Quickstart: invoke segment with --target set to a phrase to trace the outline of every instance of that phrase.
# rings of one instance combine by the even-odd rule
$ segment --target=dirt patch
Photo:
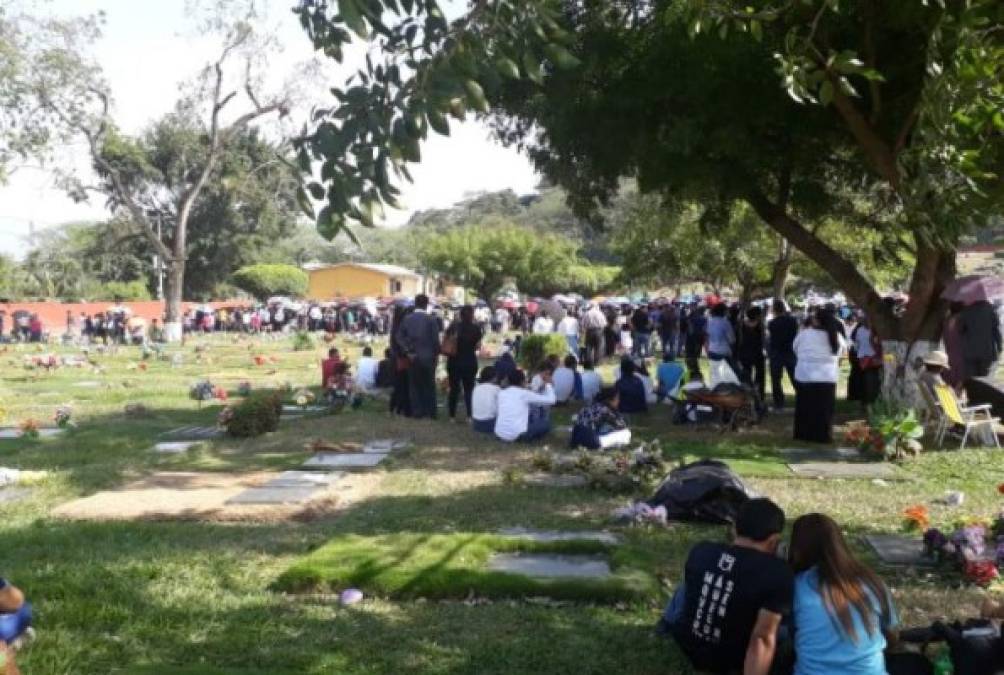
[[[225,502],[250,487],[257,487],[278,476],[278,473],[264,472],[245,474],[179,472],[160,472],[128,484],[118,489],[100,492],[62,505],[53,510],[53,516],[74,520],[192,520],[226,522],[278,522],[290,520],[315,520],[333,514],[345,505],[346,497],[351,496],[352,490],[339,491],[339,482],[322,492],[318,492],[316,498],[304,504],[292,505],[232,505]]]

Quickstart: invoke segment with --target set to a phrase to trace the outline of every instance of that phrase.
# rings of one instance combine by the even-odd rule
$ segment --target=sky
[[[137,133],[174,106],[181,82],[190,81],[214,54],[213,41],[194,33],[194,18],[186,13],[190,0],[51,0],[41,3],[45,11],[68,16],[105,12],[106,21],[102,38],[93,53],[103,69],[114,96],[113,116],[126,133]],[[415,183],[402,186],[404,211],[388,211],[388,226],[402,225],[414,210],[449,206],[473,191],[513,188],[517,193],[531,192],[538,181],[526,157],[491,140],[486,126],[472,120],[460,126],[454,124],[450,138],[432,134],[422,149],[423,163],[411,167]],[[76,204],[54,187],[51,172],[35,166],[18,169],[7,185],[0,185],[0,253],[22,257],[28,249],[30,227],[40,230],[70,221],[103,219],[109,215],[99,197],[86,204]],[[269,63],[270,75],[278,78],[314,55],[311,44],[290,9],[294,0],[265,0],[271,21],[284,52]],[[83,145],[77,142],[56,152],[57,161],[86,173],[89,165]],[[327,60],[319,93],[341,82],[348,72]],[[462,0],[451,0],[452,10],[456,13],[463,4]]]

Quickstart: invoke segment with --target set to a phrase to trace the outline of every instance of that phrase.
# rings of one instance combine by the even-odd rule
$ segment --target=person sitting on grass
[[[6,675],[16,675],[19,671],[14,660],[19,643],[23,638],[31,635],[32,605],[26,601],[23,592],[4,579],[0,577],[0,671]]]
[[[509,384],[498,393],[498,414],[494,430],[497,438],[506,442],[529,441],[545,436],[551,429],[550,419],[547,414],[548,408],[556,403],[550,373],[545,371],[541,376],[543,383],[543,393],[537,393],[525,388],[525,375],[523,371],[517,370],[509,376]]]
[[[514,356],[511,342],[507,340],[503,345],[501,353],[494,363],[494,367],[496,372],[496,378],[499,383],[503,385],[508,382],[510,375],[519,369]]]
[[[355,388],[348,363],[340,360],[335,364],[333,375],[327,380],[326,391],[326,396],[330,406],[337,408],[343,407],[345,403],[350,402],[353,409],[359,408],[362,403],[362,396],[354,394]]]
[[[625,357],[621,362],[620,373],[615,385],[619,396],[620,406],[620,412],[626,414],[645,413],[649,410],[646,398],[646,393],[643,381],[635,375],[636,371],[635,365],[630,358]]]
[[[328,358],[321,361],[322,379],[322,387],[327,388],[329,381],[335,374],[337,366],[342,362],[337,348],[331,348],[328,352]]]
[[[586,359],[582,362],[583,370],[581,374],[582,388],[582,400],[587,403],[592,402],[602,387],[602,379],[599,374],[595,372],[593,361]]]
[[[658,632],[671,635],[696,670],[725,674],[768,675],[774,659],[778,632],[783,617],[791,612],[794,583],[792,569],[776,555],[785,521],[784,512],[769,499],[755,498],[745,502],[739,509],[734,528],[735,536],[733,543],[701,542],[691,549],[685,565],[684,581],[675,593],[658,626]]]
[[[496,421],[498,414],[498,401],[500,388],[496,381],[496,372],[494,367],[487,366],[482,369],[477,384],[472,391],[472,409],[471,413],[472,427],[475,431],[483,433],[494,433]]]
[[[563,404],[573,400],[582,400],[582,379],[577,369],[578,362],[575,356],[569,355],[564,358],[563,365],[555,370],[553,374],[553,385],[558,403]]]
[[[900,672],[895,666],[897,655],[885,655],[886,645],[898,641],[893,631],[898,624],[897,614],[888,590],[876,574],[853,556],[837,523],[825,515],[816,513],[802,516],[795,521],[792,528],[789,559],[795,573],[793,615],[795,659],[794,675],[827,675],[833,673],[850,673],[864,675],[884,675],[888,672]]]
[[[356,383],[358,390],[364,393],[369,393],[376,388],[377,374],[379,363],[373,356],[373,351],[371,347],[365,346],[362,352],[362,356],[357,364],[356,375]]]
[[[676,361],[672,352],[665,352],[663,358],[662,362],[658,367],[656,373],[657,384],[656,391],[657,398],[660,403],[668,397],[673,398],[677,395],[684,375],[684,368]]]
[[[646,363],[644,360],[639,360],[636,364],[635,377],[641,380],[644,388],[646,405],[654,405],[658,400],[654,384]]]
[[[593,402],[589,404],[578,413],[572,432],[570,445],[574,449],[580,447],[592,450],[610,448],[629,444],[631,440],[631,433],[624,418],[618,411],[618,394],[615,388],[609,387],[601,390],[595,397]]]
[[[394,385],[396,365],[390,348],[384,350],[384,359],[378,363],[376,379],[376,387],[379,389],[391,389]]]

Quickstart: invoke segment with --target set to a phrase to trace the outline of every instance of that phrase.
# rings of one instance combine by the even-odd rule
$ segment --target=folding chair
[[[953,390],[945,384],[938,384],[934,386],[934,391],[945,418],[938,437],[938,444],[942,447],[944,438],[952,425],[964,427],[960,449],[964,449],[971,431],[983,427],[987,427],[995,445],[999,450],[1000,446],[996,433],[996,425],[1000,420],[991,415],[991,405],[987,404],[965,408],[961,407]]]

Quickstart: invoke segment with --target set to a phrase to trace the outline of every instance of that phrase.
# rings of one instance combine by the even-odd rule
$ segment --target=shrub
[[[521,341],[519,359],[521,367],[532,373],[543,363],[548,356],[553,355],[564,356],[568,348],[564,336],[556,333],[538,334],[529,335]]]
[[[291,265],[277,264],[256,264],[240,268],[234,273],[232,279],[235,286],[261,300],[278,295],[301,296],[306,292],[308,284],[308,275],[300,269]]]
[[[140,301],[151,300],[152,296],[146,282],[142,280],[126,281],[112,281],[101,284],[97,291],[97,299],[113,301]]]
[[[297,331],[292,338],[292,347],[294,351],[309,351],[314,349],[315,345],[313,337],[306,331]]]
[[[282,404],[279,395],[275,393],[253,393],[238,404],[229,409],[233,411],[226,417],[222,421],[229,435],[244,438],[257,436],[277,430],[282,409]]]

